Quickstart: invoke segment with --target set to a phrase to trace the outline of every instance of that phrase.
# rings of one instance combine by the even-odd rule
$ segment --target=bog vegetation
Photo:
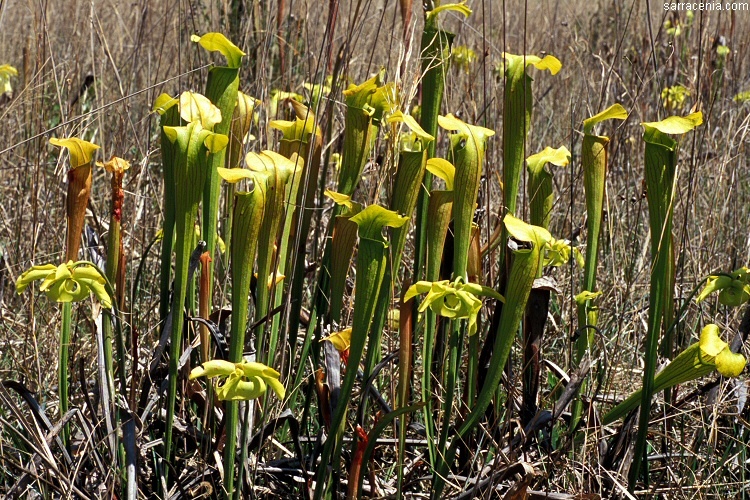
[[[750,468],[745,345],[750,329],[748,106],[749,13],[661,12],[639,2],[622,5],[497,2],[232,2],[77,3],[26,10],[18,2],[0,3],[0,121],[0,213],[0,493],[11,498],[485,497],[489,498],[744,497]]]

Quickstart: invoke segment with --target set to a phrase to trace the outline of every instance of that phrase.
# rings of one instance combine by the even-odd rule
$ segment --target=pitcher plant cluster
[[[358,85],[339,76],[305,86],[307,97],[279,88],[264,102],[242,92],[244,52],[219,32],[191,38],[199,47],[224,59],[210,68],[204,90],[161,95],[154,101],[164,186],[161,231],[152,244],[160,243],[159,329],[167,365],[158,395],[164,412],[153,459],[166,495],[179,482],[179,471],[171,465],[185,453],[184,409],[202,417],[193,422],[205,440],[200,453],[221,458],[222,495],[241,499],[247,490],[251,436],[267,436],[266,424],[288,409],[318,440],[304,490],[313,498],[334,497],[345,478],[348,498],[360,497],[375,445],[387,426],[398,422],[398,495],[403,487],[407,422],[423,425],[431,498],[442,498],[447,484],[466,466],[477,441],[520,414],[525,427],[554,404],[557,417],[569,404],[570,420],[553,423],[575,441],[588,424],[586,391],[599,380],[588,370],[572,397],[543,401],[540,394],[541,341],[550,304],[575,304],[570,366],[574,371],[600,358],[599,319],[608,291],[597,281],[611,139],[600,130],[629,119],[629,112],[617,102],[580,123],[582,141],[573,154],[566,146],[546,147],[530,155],[535,87],[531,73],[548,72],[552,82],[564,67],[555,56],[503,54],[496,71],[504,83],[502,130],[495,131],[442,109],[446,72],[452,63],[464,71],[477,56],[466,48],[452,52],[454,34],[441,29],[439,14],[472,15],[465,2],[435,6],[428,2],[421,44],[422,90],[418,109],[382,71]],[[104,362],[100,391],[122,429],[140,408],[127,393],[137,365],[129,329],[123,322],[128,261],[122,243],[122,220],[130,216],[122,184],[130,164],[121,157],[95,164],[96,145],[75,137],[49,141],[68,150],[65,259],[32,267],[16,280],[18,294],[41,282],[38,289],[62,308],[59,365],[60,415],[69,412],[68,352],[74,303],[92,301],[92,311],[103,316],[97,347]],[[715,372],[736,378],[745,368],[745,357],[731,350],[714,323],[703,327],[698,340],[682,350],[675,340],[675,269],[672,219],[680,137],[703,123],[698,112],[642,124],[650,235],[650,289],[642,387],[604,414],[600,423],[612,426],[640,407],[630,489],[647,476],[646,455],[654,394]],[[112,175],[105,270],[78,258],[95,165]],[[580,167],[586,212],[585,245],[552,236],[549,226],[561,204],[554,179]],[[712,274],[696,298],[734,307],[750,301],[750,271],[744,266],[732,272]],[[124,496],[133,498],[138,459],[115,427],[109,437]],[[492,207],[495,226],[482,236],[478,207],[483,177],[499,185],[503,207]],[[339,144],[324,136],[319,120],[331,99],[339,101],[344,127]],[[399,390],[392,407],[381,396],[383,360],[398,356]],[[577,280],[570,297],[562,296],[552,280],[561,266],[569,268]],[[271,149],[254,149],[259,113],[270,118]],[[372,161],[380,147],[391,157],[388,178],[372,180]],[[522,398],[519,409],[512,404],[513,381],[502,378],[522,365]],[[487,150],[502,148],[502,176],[488,176]],[[672,90],[663,96],[667,110],[680,109],[682,97]],[[397,331],[398,347],[390,354],[383,333]],[[271,430],[286,439],[298,431],[281,424]],[[658,355],[673,361],[657,374]],[[7,91],[12,73],[6,69],[1,82]],[[515,345],[520,346],[520,363],[512,360]]]

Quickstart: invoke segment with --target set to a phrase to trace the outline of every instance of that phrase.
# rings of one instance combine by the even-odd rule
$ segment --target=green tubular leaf
[[[582,144],[582,161],[584,173],[584,185],[587,213],[586,262],[584,270],[584,289],[591,291],[595,288],[599,241],[600,236],[606,179],[608,137],[592,135],[585,135]]]
[[[533,100],[531,86],[532,79],[526,74],[526,66],[532,65],[541,70],[549,70],[553,75],[557,73],[561,67],[560,61],[550,55],[540,58],[536,56],[520,56],[503,53],[506,63],[504,67],[504,76],[506,83],[503,117],[504,122],[503,131],[503,196],[504,204],[510,213],[515,213],[521,172],[523,167],[525,142],[530,126]]]
[[[256,182],[251,192],[237,192],[234,196],[234,203],[231,252],[232,304],[233,317],[231,323],[231,331],[229,351],[229,362],[241,363],[245,342],[245,336],[248,320],[248,299],[258,243],[260,229],[263,221],[266,202],[266,182]],[[234,401],[227,404],[227,433],[225,457],[233,457],[225,461],[225,477],[234,477],[234,460],[237,436],[238,406]],[[258,285],[258,289],[265,288]]]
[[[326,441],[321,460],[325,465],[333,457],[340,457],[342,439],[348,404],[356,377],[357,369],[362,358],[386,266],[387,245],[381,231],[385,227],[399,227],[406,222],[406,218],[376,205],[371,205],[350,219],[358,225],[360,241],[357,256],[357,273],[355,285],[355,300],[350,351],[348,365],[341,387],[338,405],[335,409],[331,424],[331,435]],[[318,469],[317,481],[322,485],[328,469],[324,466]],[[372,344],[368,349],[373,349]]]
[[[225,163],[230,168],[234,168],[239,167],[242,159],[242,147],[251,129],[256,108],[260,105],[260,101],[253,97],[238,91],[237,98],[237,104],[233,111],[229,135],[230,143],[227,152],[227,157]]]
[[[625,120],[628,116],[627,112],[618,102],[603,111],[583,121],[584,135],[582,146],[582,159],[587,216],[586,252],[584,265],[583,291],[593,292],[596,288],[596,274],[598,263],[598,252],[601,229],[606,180],[609,137],[594,135],[594,129],[597,124],[610,119]],[[576,343],[574,358],[574,364],[578,365],[588,349],[592,346],[598,314],[588,300],[578,304],[577,316],[579,330],[581,334]],[[577,425],[583,408],[582,403],[578,398],[573,408],[571,427]]]
[[[160,145],[164,184],[164,196],[163,203],[164,217],[162,229],[163,235],[161,253],[160,282],[160,294],[159,317],[161,321],[165,320],[170,308],[169,300],[170,292],[172,265],[172,250],[175,222],[175,186],[174,173],[176,157],[176,147],[174,142],[166,132],[166,127],[173,127],[180,124],[179,108],[177,105],[180,101],[166,94],[161,94],[154,104],[154,110],[160,114]]]
[[[548,70],[554,75],[561,69],[561,62],[549,54],[543,58],[530,55],[522,56],[503,53],[506,63],[504,67],[504,74],[506,89],[504,96],[503,125],[503,202],[509,213],[515,214],[520,180],[524,159],[526,138],[530,129],[533,100],[531,84],[532,80],[526,72],[526,66],[531,65],[541,70]],[[504,253],[504,242],[501,242],[502,246]]]
[[[205,140],[212,132],[203,128],[197,120],[184,126],[174,127],[164,127],[164,132],[177,147],[174,173],[175,185],[180,187],[175,192],[175,204],[177,215],[191,213],[196,210],[202,196],[208,173],[208,165],[205,160],[207,150],[205,146]]]
[[[390,110],[395,100],[393,84],[383,85],[384,71],[380,73],[360,85],[351,85],[344,93],[347,108],[345,117],[344,146],[341,169],[339,175],[337,191],[350,196],[358,184],[369,154],[374,144],[384,113]]]
[[[486,139],[494,135],[494,131],[481,127],[467,124],[449,114],[438,118],[439,125],[446,130],[455,131],[451,138],[453,158],[455,167],[453,216],[454,220],[454,275],[466,278],[468,258],[468,251],[471,238],[471,229],[484,159]]]
[[[224,151],[229,144],[234,112],[238,107],[239,71],[238,67],[242,53],[219,33],[212,33],[201,38],[201,45],[210,50],[218,50],[225,54],[229,60],[233,51],[239,51],[239,56],[235,52],[237,67],[214,67],[210,69],[206,85],[206,96],[219,112],[221,119],[210,128],[215,134],[207,136],[205,143],[210,153],[208,159],[209,167],[203,195],[202,230],[203,238],[206,242],[206,250],[213,260],[215,255],[218,232],[219,206],[221,183],[217,170],[226,166],[228,151]],[[212,308],[214,265],[208,267],[208,285],[206,293],[209,299],[208,308]]]
[[[584,271],[584,290],[593,291],[595,287],[596,270],[598,258],[599,235],[600,237],[607,167],[607,146],[609,142],[609,137],[594,135],[593,130],[595,125],[609,119],[623,120],[627,118],[627,112],[620,104],[616,103],[605,110],[584,121],[584,136],[582,150],[582,161],[584,172],[584,184],[587,212],[587,238],[586,261]]]
[[[719,328],[712,323],[702,329],[699,342],[692,344],[681,353],[654,378],[654,386],[653,393],[659,392],[679,384],[694,380],[709,374],[715,370],[727,377],[737,377],[745,368],[746,360],[743,355],[732,352],[727,344],[719,336]],[[605,425],[612,423],[623,417],[642,403],[642,390],[638,390],[606,414],[601,421]]]
[[[242,57],[246,54],[224,36],[224,34],[212,32],[202,36],[194,35],[191,36],[191,41],[198,43],[205,49],[211,52],[218,51],[225,57],[228,67],[233,68],[240,68]]]
[[[278,249],[277,268],[275,272],[277,282],[287,274],[294,261],[295,257],[293,249],[296,242],[296,229],[303,211],[302,189],[300,189],[305,179],[307,167],[304,162],[306,157],[299,156],[295,151],[288,155],[281,155],[297,164],[285,185],[283,200],[285,212],[279,238]],[[269,360],[274,358],[278,341],[281,321],[281,315],[275,315],[272,320],[269,347]],[[280,291],[275,293],[272,304],[274,309],[281,306],[290,287],[280,287]],[[301,238],[298,244],[306,242],[306,238]],[[273,280],[273,273],[269,276],[269,280]],[[308,235],[306,231],[300,234]]]
[[[251,192],[235,192],[234,222],[232,239],[236,243],[231,247],[232,253],[231,260],[232,264],[231,271],[233,286],[232,304],[233,314],[229,361],[236,363],[241,361],[244,344],[245,331],[248,319],[248,298],[255,259],[266,203],[266,192],[264,183],[257,183]]]
[[[645,159],[645,171],[651,240],[652,270],[649,297],[648,329],[645,350],[645,362],[640,413],[635,448],[635,458],[629,479],[629,487],[634,487],[640,473],[641,463],[645,458],[649,419],[649,405],[655,389],[654,378],[659,340],[662,327],[668,332],[662,341],[662,355],[672,358],[672,336],[670,327],[674,320],[674,297],[675,267],[672,228],[672,218],[678,142],[668,135],[684,133],[702,122],[702,114],[696,113],[682,119],[672,117],[660,122],[644,123]]]
[[[211,130],[204,127],[203,123],[210,125],[216,120],[220,121],[220,111],[205,98],[198,94],[182,93],[180,104],[180,111],[183,118],[189,116],[195,120],[183,126],[163,127],[163,131],[175,146],[174,169],[175,195],[175,220],[176,236],[175,253],[174,306],[181,312],[187,296],[188,284],[188,265],[195,235],[195,222],[198,206],[201,200],[209,174],[208,150],[205,143],[208,136],[212,134]],[[169,388],[167,408],[166,430],[164,439],[166,458],[172,457],[172,434],[177,384],[178,361],[181,353],[184,315],[175,311],[172,324],[169,365]]]
[[[290,157],[296,153],[307,162],[304,178],[307,184],[298,190],[296,205],[304,208],[299,226],[293,226],[289,241],[297,241],[297,246],[295,250],[289,252],[287,268],[293,271],[291,287],[291,297],[303,297],[305,276],[304,255],[313,212],[315,212],[315,195],[320,174],[321,151],[323,142],[322,131],[316,123],[311,137],[291,138],[287,140],[285,136],[280,143],[279,152],[285,156]],[[299,332],[300,313],[303,301],[292,299],[289,325],[287,329],[289,345],[296,345],[296,339]],[[316,113],[310,112],[303,106],[295,106],[293,100],[292,104],[298,119],[314,123]],[[304,373],[303,362],[297,369],[298,374]],[[304,346],[303,356],[307,355]]]
[[[250,153],[246,156],[246,162],[250,170],[266,174],[265,179],[267,187],[265,209],[258,247],[258,283],[267,283],[270,276],[282,215],[285,211],[285,206],[288,183],[293,182],[295,175],[298,180],[303,168],[303,160],[296,157],[290,159],[272,151],[264,151],[260,154]],[[266,287],[257,287],[256,308],[258,313],[264,315],[268,312],[271,301],[271,291]],[[264,347],[264,336],[266,325],[261,323],[256,330],[256,345],[259,353],[265,353],[258,359],[272,363],[271,359],[266,360],[265,356],[273,355],[273,349]]]
[[[558,166],[566,166],[570,159],[570,153],[564,145],[557,149],[547,147],[542,151],[526,158],[526,162],[529,175],[528,188],[528,193],[530,201],[530,218],[531,224],[546,228],[548,228],[553,204],[552,181],[552,175],[543,168],[548,163]]]
[[[341,312],[343,309],[343,297],[346,287],[346,280],[357,236],[357,225],[350,220],[350,216],[337,216],[334,222],[332,239],[330,267],[330,286],[331,290],[330,301],[330,310],[331,320],[337,323],[341,322]]]
[[[437,137],[438,118],[440,114],[444,91],[445,79],[450,62],[451,46],[454,37],[452,33],[439,29],[437,15],[425,17],[425,22],[421,40],[420,54],[422,78],[422,98],[419,115],[420,124],[425,131],[433,137]],[[432,188],[432,174],[426,171],[419,194],[416,221],[414,267],[414,276],[418,278],[423,276],[426,255],[428,223],[427,214],[429,207],[429,193]],[[428,160],[435,156],[435,141],[431,141],[426,147]],[[429,451],[432,459],[434,457],[434,447],[430,446]]]
[[[425,276],[428,281],[436,281],[439,277],[440,264],[442,259],[443,250],[450,222],[452,218],[454,194],[454,191],[433,191],[430,196],[428,208],[427,241],[427,262]]]
[[[383,330],[393,294],[394,277],[394,270],[399,270],[402,254],[406,241],[412,214],[416,206],[420,186],[424,175],[427,156],[427,150],[418,151],[402,150],[399,156],[398,169],[394,180],[390,206],[391,210],[406,217],[407,223],[392,229],[389,264],[384,277],[384,284],[380,290],[370,333],[372,345],[380,345]],[[369,374],[380,354],[377,350],[368,353],[365,366],[365,373]]]
[[[343,304],[343,297],[346,286],[346,280],[354,247],[356,243],[357,231],[357,225],[349,219],[362,210],[362,205],[352,201],[350,197],[327,189],[324,194],[338,204],[345,208],[341,215],[336,216],[333,227],[330,266],[330,285],[331,289],[330,306],[331,320],[337,323],[341,321],[341,312]]]
[[[427,158],[427,151],[402,151],[399,158],[399,162],[393,186],[393,193],[391,199],[391,210],[403,215],[410,221],[416,205],[420,186],[425,170]],[[392,269],[399,269],[401,256],[406,240],[410,224],[407,223],[392,230],[392,241],[393,245],[392,258]]]

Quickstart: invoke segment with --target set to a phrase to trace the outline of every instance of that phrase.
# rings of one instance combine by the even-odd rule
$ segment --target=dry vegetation
[[[479,440],[484,451],[445,490],[452,495],[474,487],[464,477],[480,478],[475,496],[517,498],[549,492],[607,497],[627,494],[628,450],[612,459],[612,436],[627,435],[634,422],[599,427],[594,417],[641,385],[649,297],[650,255],[641,124],[695,109],[703,111],[705,124],[682,139],[674,208],[677,310],[685,309],[677,328],[678,351],[695,341],[704,323],[718,323],[726,340],[749,334],[739,328],[744,308],[728,308],[711,299],[697,305],[691,293],[710,272],[733,270],[750,262],[750,107],[731,98],[750,87],[750,12],[697,13],[690,23],[684,13],[663,12],[659,3],[586,1],[543,1],[469,1],[474,13],[466,20],[450,13],[441,22],[456,35],[454,45],[471,49],[476,57],[462,65],[455,59],[447,75],[442,112],[498,131],[488,144],[480,202],[485,211],[479,221],[483,244],[501,221],[503,77],[497,70],[502,52],[556,55],[564,65],[559,75],[529,71],[534,80],[534,112],[525,154],[564,145],[572,152],[570,167],[553,167],[555,201],[550,232],[580,245],[586,241],[586,212],[580,155],[582,120],[619,101],[631,115],[623,122],[605,122],[600,133],[611,136],[598,280],[601,291],[597,353],[584,401],[593,401],[586,428],[570,437],[564,418],[547,428],[552,438],[511,446],[508,438],[519,429],[513,418]],[[5,1],[0,2],[0,63],[18,67],[11,94],[0,97],[0,381],[18,381],[31,392],[54,425],[58,417],[57,358],[60,307],[37,292],[16,295],[14,282],[30,265],[62,261],[65,236],[66,157],[47,144],[50,137],[84,136],[102,146],[98,159],[117,155],[132,161],[124,185],[123,237],[127,266],[126,324],[137,343],[139,363],[132,363],[131,403],[140,399],[159,334],[159,243],[146,253],[162,224],[163,185],[157,116],[150,110],[161,92],[202,91],[212,57],[189,41],[191,33],[223,32],[248,54],[241,69],[240,90],[264,102],[245,151],[277,150],[277,135],[268,128],[270,93],[276,89],[305,93],[304,82],[321,82],[334,70],[359,83],[383,67],[411,107],[420,103],[419,41],[423,24],[421,4],[414,2],[412,27],[405,47],[399,1],[340,2],[334,31],[328,32],[329,2],[302,0],[238,1],[244,8],[239,26],[230,24],[229,1]],[[662,405],[661,393],[652,412],[650,482],[639,484],[636,493],[671,498],[746,497],[749,438],[746,375],[727,381],[714,374],[677,391],[677,409]],[[75,422],[77,448],[69,464],[53,442],[46,452],[37,437],[49,431],[35,425],[30,408],[9,385],[0,394],[0,494],[109,497],[121,493],[118,472],[96,464],[95,453],[108,461],[107,442],[90,448],[83,436],[102,440],[102,415],[91,407],[98,378],[94,310],[86,302],[74,308],[71,348],[71,407],[80,408],[90,428]],[[574,295],[580,291],[581,270],[567,266],[550,271],[561,291],[552,299],[542,355],[572,375],[570,339],[576,329]],[[269,442],[262,453],[250,452],[248,495],[304,495],[292,478],[299,467],[291,442]],[[186,438],[179,451],[177,496],[218,495],[222,484],[216,457]],[[395,166],[388,140],[381,134],[354,198],[366,204],[388,198]],[[109,174],[95,168],[84,259],[101,259],[108,226]],[[154,410],[145,422],[136,421],[139,456],[139,497],[148,498],[160,489],[152,442],[161,437],[162,422]],[[384,431],[364,483],[367,496],[396,494],[396,432]],[[345,109],[340,87],[331,94],[333,115],[324,125],[323,159],[341,151]],[[405,494],[417,496],[430,488],[423,446],[408,447]],[[311,457],[319,427],[315,398],[288,409],[302,422],[302,454]],[[331,201],[318,198],[321,217],[314,216],[307,247],[310,270],[321,257]],[[558,394],[551,391],[557,376],[544,367],[539,408],[553,411]],[[681,106],[665,111],[661,90],[681,84],[690,92]],[[398,378],[396,364],[391,362],[378,388],[392,406]],[[192,433],[196,410],[188,405],[178,410],[178,432]],[[493,286],[498,273],[497,254],[488,254],[483,263],[484,284]],[[223,279],[215,292],[214,308],[230,307],[231,285]],[[398,349],[398,332],[385,331],[382,354]],[[269,399],[262,418],[278,417],[287,405]],[[512,394],[520,395],[519,369],[503,382]],[[437,155],[447,157],[448,135],[439,133]],[[412,238],[405,248],[405,275],[411,275]],[[523,175],[519,216],[529,213]],[[665,21],[682,25],[680,34],[667,33]],[[511,355],[513,366],[520,367],[520,341]],[[335,171],[329,160],[327,178],[334,189]],[[20,491],[11,489],[24,474],[28,483]],[[344,324],[351,318],[351,301],[345,301]],[[365,431],[375,425],[375,411],[370,411]],[[415,347],[415,380],[422,369]],[[722,57],[716,49],[724,43],[730,52]],[[303,306],[310,310],[308,283]],[[412,428],[409,439],[424,439]],[[416,380],[412,401],[420,400]]]

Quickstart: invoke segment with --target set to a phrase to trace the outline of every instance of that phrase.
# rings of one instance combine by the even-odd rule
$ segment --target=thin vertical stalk
[[[59,355],[58,364],[58,378],[59,410],[60,418],[64,417],[67,413],[69,408],[68,383],[68,372],[69,352],[72,310],[72,306],[71,302],[65,302],[62,306],[62,314]],[[66,424],[63,429],[63,445],[67,448],[70,443],[70,432],[69,425]],[[111,358],[111,347],[110,349],[110,360]]]

